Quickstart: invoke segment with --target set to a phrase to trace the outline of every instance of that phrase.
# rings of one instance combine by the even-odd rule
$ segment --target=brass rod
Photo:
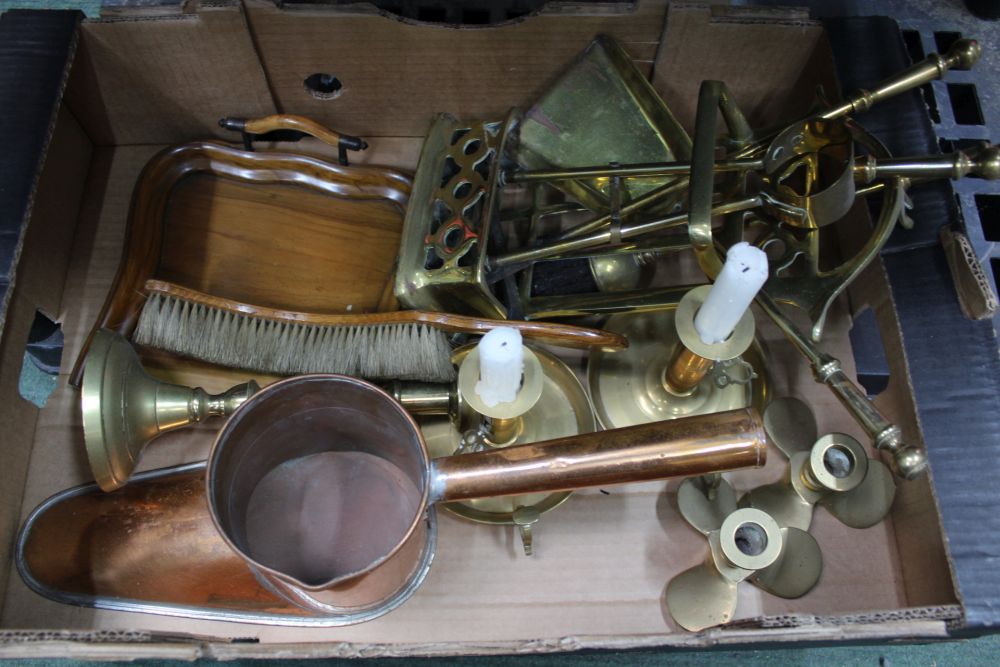
[[[975,40],[961,39],[954,43],[945,56],[933,53],[924,59],[883,82],[871,91],[859,90],[840,105],[816,115],[817,120],[834,120],[865,111],[878,102],[912,89],[939,78],[948,70],[956,67],[967,69],[977,61],[981,53],[981,48]]]
[[[606,315],[621,312],[646,312],[664,310],[675,308],[685,293],[698,285],[680,285],[672,287],[639,289],[620,292],[601,292],[589,294],[540,297],[533,297],[525,302],[525,318],[543,320],[561,317],[569,317],[585,315]]]
[[[662,255],[689,250],[691,246],[687,235],[675,234],[670,237],[661,237],[617,245],[600,246],[584,250],[557,255],[547,258],[553,260],[578,259],[597,259],[647,253],[655,255]]]
[[[454,501],[497,496],[548,492],[706,474],[741,468],[762,466],[766,459],[766,438],[760,417],[752,408],[735,410],[683,418],[499,449],[435,459],[432,463],[431,501]]]
[[[569,252],[586,249],[608,243],[612,240],[612,231],[606,230],[592,233],[586,236],[552,243],[543,247],[516,251],[495,257],[491,260],[492,269],[549,258]],[[688,221],[688,212],[678,214],[653,220],[630,224],[623,224],[620,229],[620,235],[623,240],[644,234],[662,231],[686,225]],[[712,215],[723,215],[759,207],[763,204],[760,195],[718,204],[712,210]]]
[[[661,162],[659,163],[644,163],[615,166],[603,165],[560,169],[511,172],[506,177],[507,183],[523,183],[565,180],[581,178],[596,178],[616,176],[639,178],[647,178],[680,175],[684,176],[690,174],[691,162]],[[732,172],[762,170],[764,166],[764,159],[728,159],[715,162],[715,172]]]
[[[812,341],[780,311],[777,304],[762,290],[757,296],[756,301],[812,366],[816,382],[825,383],[859,425],[863,428],[872,440],[875,447],[890,452],[892,468],[898,476],[908,479],[913,479],[923,474],[927,465],[926,454],[921,450],[902,443],[902,434],[900,428],[888,420],[868,397],[864,391],[847,376],[838,359],[818,349]]]
[[[877,160],[871,156],[858,160],[855,166],[855,178],[867,183],[879,179],[898,177],[914,179],[932,179],[947,178],[955,180],[971,175],[988,180],[1000,179],[1000,147],[989,146],[984,148],[967,151],[958,151],[950,154],[916,157],[889,158]]]
[[[621,217],[625,218],[644,208],[659,202],[673,195],[684,192],[688,186],[688,178],[681,178],[673,182],[662,185],[634,199],[626,205],[622,206],[619,213]],[[557,237],[557,241],[561,241],[580,237],[602,228],[610,225],[612,220],[611,214],[606,214],[586,223],[582,224],[567,231]]]

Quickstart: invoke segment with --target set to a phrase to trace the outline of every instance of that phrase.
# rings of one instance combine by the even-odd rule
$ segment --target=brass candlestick
[[[705,285],[689,290],[674,309],[646,312],[617,314],[608,319],[604,329],[626,334],[630,342],[629,348],[618,352],[596,350],[591,353],[588,365],[588,379],[596,413],[604,428],[613,428],[763,404],[766,391],[763,351],[754,342],[754,317],[748,309],[726,341],[714,344],[703,343],[694,327],[694,317],[712,287]]]
[[[479,372],[477,359],[467,361],[476,351],[472,345],[457,349],[451,360],[460,368],[458,381],[448,387],[447,395],[430,387],[416,386],[412,383],[397,383],[388,390],[413,413],[421,415],[420,427],[432,457],[437,457],[531,443],[549,439],[593,432],[597,426],[593,411],[585,389],[571,369],[555,356],[542,350],[525,347],[525,377],[514,408],[505,413],[492,412],[495,416],[485,417],[470,405],[469,396],[476,396],[474,388]],[[562,491],[553,493],[538,493],[446,503],[441,506],[452,513],[475,522],[517,526],[525,553],[531,555],[533,548],[532,528],[541,515],[564,502],[572,492]]]

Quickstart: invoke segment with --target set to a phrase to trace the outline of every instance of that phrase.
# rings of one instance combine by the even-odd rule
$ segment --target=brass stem
[[[195,388],[158,382],[153,395],[146,397],[146,401],[151,399],[154,410],[156,434],[184,427],[194,423],[199,423],[211,417],[228,417],[244,402],[260,389],[257,383],[252,380],[234,386],[225,392],[218,394],[209,394],[199,387]],[[144,398],[140,396],[134,399],[130,397],[130,402],[140,401]]]
[[[416,415],[448,415],[457,413],[457,399],[455,383],[434,383],[414,381],[404,381],[396,380],[391,383],[383,385],[383,389],[401,404],[410,413]]]
[[[520,416],[509,418],[492,418],[488,420],[489,430],[487,438],[489,444],[499,447],[512,444],[520,433],[523,425],[523,418]]]
[[[611,242],[613,233],[609,230],[603,230],[568,240],[558,241],[539,248],[530,248],[499,255],[493,259],[491,265],[494,269],[548,258],[565,253],[594,247]],[[633,223],[623,224],[620,229],[620,236],[622,240],[633,238],[637,236],[683,226],[688,224],[689,216],[687,211],[662,218]],[[760,207],[764,201],[759,195],[722,203],[711,208],[711,216],[719,216]],[[623,216],[626,211],[627,205],[620,210]]]
[[[527,183],[532,182],[565,180],[581,178],[593,178],[617,176],[628,177],[660,177],[678,175],[689,175],[691,167],[690,162],[662,162],[653,163],[630,164],[617,166],[603,165],[562,169],[521,171],[509,174],[506,179],[508,183]],[[715,172],[749,171],[763,169],[763,160],[754,158],[741,158],[716,161],[714,167]]]
[[[664,386],[670,393],[680,396],[689,395],[701,381],[713,365],[713,360],[701,356],[693,352],[679,341],[675,346],[671,359],[664,373],[663,380]]]
[[[235,410],[260,389],[256,381],[251,380],[235,385],[225,392],[218,394],[205,394],[204,399],[204,416],[229,417]],[[196,388],[196,392],[201,390]]]

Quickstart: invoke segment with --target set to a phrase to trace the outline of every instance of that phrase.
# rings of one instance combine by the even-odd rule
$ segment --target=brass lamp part
[[[676,622],[687,630],[696,631],[729,622],[734,614],[738,599],[738,584],[745,580],[779,597],[796,598],[806,594],[817,584],[822,571],[822,556],[815,539],[805,531],[781,526],[767,513],[755,508],[736,508],[734,490],[723,478],[706,485],[705,478],[689,478],[683,482],[678,492],[678,507],[686,521],[707,537],[711,551],[704,562],[675,576],[666,587],[665,598],[668,610]]]
[[[751,312],[746,312],[727,341],[710,345],[702,342],[694,327],[694,317],[711,286],[705,285],[689,290],[676,307],[656,311],[614,314],[605,322],[604,329],[625,335],[631,344],[622,351],[592,350],[588,363],[588,382],[598,419],[606,429],[698,414],[704,414],[764,403],[767,390],[765,359],[762,349],[754,341],[754,320]]]
[[[96,481],[102,490],[109,492],[121,487],[128,481],[147,444],[163,433],[203,421],[211,417],[227,417],[260,388],[253,380],[235,386],[223,393],[212,395],[199,388],[192,388],[162,382],[150,376],[143,368],[135,351],[124,337],[107,329],[95,331],[84,366],[81,400],[85,443],[89,462]]]
[[[542,390],[534,404],[518,418],[518,429],[513,441],[499,445],[503,447],[541,441],[557,437],[593,432],[597,425],[586,391],[573,371],[554,355],[534,347],[531,354],[539,367]],[[569,497],[570,492],[556,492],[471,500],[444,504],[443,508],[452,513],[475,522],[517,526],[527,555],[533,550],[532,528],[536,526],[540,515],[556,507]],[[466,446],[466,434],[477,426],[478,416],[472,412],[465,398],[467,394],[459,389],[454,398],[457,411],[452,411],[449,418],[427,416],[420,420],[420,427],[432,457],[450,456]],[[456,350],[452,361],[464,368],[468,357],[476,351],[473,345]],[[488,441],[481,441],[483,447],[497,447]]]
[[[879,523],[890,510],[894,497],[895,485],[891,471],[878,459],[869,459],[863,446],[851,436],[841,433],[832,433],[816,438],[815,420],[809,407],[797,399],[787,397],[774,400],[765,412],[765,425],[770,439],[790,460],[788,474],[782,481],[754,489],[741,498],[740,506],[764,509],[782,525],[809,530],[815,505],[822,504],[839,520],[850,527],[867,528]]]

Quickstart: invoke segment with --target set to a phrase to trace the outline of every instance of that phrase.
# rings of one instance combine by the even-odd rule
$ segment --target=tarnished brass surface
[[[822,504],[843,523],[854,528],[867,528],[880,522],[891,509],[895,492],[895,484],[891,473],[881,461],[869,458],[863,447],[854,438],[842,433],[832,433],[816,438],[816,425],[811,410],[798,399],[784,397],[771,402],[767,411],[775,414],[764,417],[770,439],[789,459],[789,475],[780,482],[753,489],[740,499],[740,506],[755,507],[766,511],[782,525],[808,530],[811,525],[814,505]]]
[[[639,73],[631,59],[613,39],[600,35],[561,76],[525,113],[519,127],[514,159],[526,169],[562,169],[591,165],[598,161],[609,163],[663,162],[688,159],[690,155],[690,139],[646,78]],[[590,174],[584,173],[552,183],[592,210],[607,210],[610,198],[610,182],[606,174]],[[669,177],[623,180],[626,199],[634,199],[666,183]],[[507,181],[516,183],[519,179],[515,171]]]
[[[855,165],[855,178],[864,183],[870,183],[878,179],[901,177],[913,180],[947,178],[955,180],[968,176],[972,176],[988,180],[1000,180],[1000,146],[985,145],[975,148],[958,151],[949,154],[918,157],[889,158],[878,160],[871,156],[860,156]]]
[[[712,286],[703,285],[694,288],[687,292],[678,304],[675,319],[675,326],[679,339],[684,346],[700,356],[719,362],[729,361],[737,358],[749,348],[754,338],[755,326],[753,313],[749,308],[744,312],[731,334],[726,340],[716,343],[705,343],[696,330],[694,322],[698,310],[707,298]]]
[[[739,582],[747,581],[772,594],[786,598],[796,598],[805,595],[816,585],[822,572],[822,555],[815,539],[807,531],[781,526],[769,513],[753,508],[735,508],[733,488],[723,479],[713,486],[704,484],[702,480],[692,478],[684,481],[678,492],[678,503],[681,514],[690,525],[707,537],[710,549],[708,560],[675,576],[666,587],[665,598],[669,613],[680,626],[693,632],[731,621],[737,605]]]
[[[533,297],[527,305],[526,319],[539,319],[580,316],[585,315],[609,315],[619,313],[642,313],[674,308],[682,297],[694,285],[681,285],[668,287],[631,290],[625,292],[599,293],[568,296]]]
[[[665,382],[673,351],[680,345],[675,320],[677,308],[644,312],[615,314],[604,325],[607,329],[626,335],[630,342],[629,349],[618,351],[593,350],[588,361],[588,384],[597,417],[604,427],[613,428],[690,415],[718,412],[752,405],[761,410],[766,405],[768,390],[766,358],[760,345],[754,342],[737,361],[727,367],[723,364],[706,376],[688,393],[671,391]],[[742,362],[748,363],[758,378],[750,378],[750,371]],[[752,341],[753,328],[751,323],[749,333]]]
[[[538,401],[526,412],[520,416],[515,440],[510,444],[515,445],[592,432],[596,429],[596,421],[586,391],[572,370],[552,354],[539,349],[533,349],[541,368],[544,384]],[[442,508],[468,519],[485,523],[510,524],[519,508],[531,507],[543,513],[559,505],[570,496],[570,492],[559,492],[467,500],[463,503],[442,503]],[[462,447],[463,428],[455,420],[426,418],[420,424],[430,455],[435,458],[452,455]],[[468,346],[456,351],[453,361],[460,365],[473,348]]]
[[[659,250],[645,252],[609,253],[589,258],[591,273],[600,292],[611,292],[624,291],[646,286],[655,272],[655,265],[652,261],[648,261],[645,257],[652,257],[654,261]]]
[[[787,206],[783,209],[774,206],[773,211],[779,220],[793,226],[812,229],[832,224],[846,215],[855,202],[854,147],[850,131],[844,123],[834,121],[809,120],[790,125],[776,136],[769,146],[764,163],[767,184],[776,197]],[[795,213],[788,213],[789,206]]]
[[[901,429],[887,420],[862,389],[855,384],[843,371],[840,361],[819,349],[814,342],[801,332],[789,318],[782,314],[775,302],[764,292],[757,295],[757,303],[764,310],[811,365],[816,381],[826,384],[859,425],[866,431],[876,448],[888,452],[894,473],[900,477],[911,480],[923,475],[927,467],[926,453],[922,450],[903,443]]]
[[[688,233],[691,244],[700,265],[707,277],[714,279],[722,269],[724,261],[713,245],[712,217],[720,214],[713,209],[715,184],[714,166],[716,146],[717,118],[720,111],[730,131],[729,143],[741,146],[750,140],[752,133],[744,116],[732,98],[725,84],[720,81],[703,81],[700,87],[692,154],[692,164],[690,180]]]
[[[395,381],[382,387],[411,414],[418,415],[441,415],[458,414],[458,395],[453,384],[447,383],[433,383],[413,381]]]
[[[486,435],[486,439],[490,445],[497,446],[505,446],[513,444],[517,438],[523,427],[523,416],[519,415],[515,417],[505,418],[493,418],[488,420],[488,431]]]
[[[211,396],[202,389],[169,384],[157,380],[146,373],[130,343],[121,335],[106,329],[94,331],[84,368],[81,402],[86,449],[92,472],[101,488],[106,491],[117,489],[127,482],[140,458],[143,448],[160,434],[214,417],[227,417],[260,387],[252,380],[235,386],[223,393]]]
[[[407,308],[422,309],[505,318],[506,310],[485,285],[484,271],[491,221],[498,208],[499,164],[514,115],[506,121],[464,123],[443,113],[436,118],[424,142],[405,219],[395,284],[395,295]]]
[[[411,308],[445,309],[453,312],[505,317],[506,310],[491,292],[483,271],[492,225],[497,224],[505,176],[515,176],[498,168],[502,159],[530,169],[574,167],[593,164],[594,159],[630,162],[658,162],[689,159],[691,140],[625,52],[611,38],[598,37],[527,112],[512,111],[505,122],[496,121],[465,123],[443,115],[435,122],[424,144],[406,219],[395,292],[402,303]],[[550,183],[601,219],[623,218],[639,207],[658,213],[668,211],[683,195],[684,185],[675,186],[670,176],[626,180],[586,175]],[[640,276],[625,276],[616,267],[613,287],[635,287]],[[603,265],[598,283],[610,264],[627,264],[631,259],[609,255],[597,261]],[[509,264],[490,260],[490,271]]]
[[[517,171],[506,176],[506,181],[512,183],[523,183],[539,181],[552,181],[581,178],[593,178],[617,176],[633,178],[649,178],[667,176],[689,176],[691,169],[691,162],[678,161],[641,164],[623,164],[619,166],[592,166],[561,169]],[[744,159],[716,160],[712,166],[715,173],[763,170],[764,162],[760,158]]]
[[[1000,151],[993,149],[946,158],[894,159],[879,141],[846,116],[864,111],[874,103],[939,76],[950,67],[973,64],[979,51],[974,41],[964,41],[943,57],[934,54],[872,91],[862,91],[840,107],[816,113],[776,131],[754,133],[723,82],[703,81],[693,143],[676,127],[675,160],[616,162],[618,156],[610,146],[596,159],[574,164],[521,164],[529,170],[505,172],[506,183],[547,184],[567,191],[599,215],[555,236],[555,241],[539,244],[536,236],[525,246],[493,256],[489,262],[491,280],[497,280],[543,259],[570,256],[599,249],[611,251],[599,260],[611,263],[626,261],[612,253],[646,235],[684,227],[704,273],[712,279],[721,268],[723,246],[743,236],[745,224],[766,230],[754,240],[772,253],[771,276],[765,290],[775,300],[796,305],[810,313],[812,340],[820,340],[830,305],[877,255],[896,223],[909,224],[903,208],[904,189],[914,178],[975,173],[987,177],[1000,176]],[[857,255],[830,269],[820,268],[819,229],[843,217],[860,196],[877,193],[883,198],[875,230]],[[542,114],[527,113],[520,128],[522,144],[527,126],[538,130],[538,142],[561,142],[573,135],[573,150],[588,152],[595,141],[582,141],[577,135],[601,139],[618,136],[587,115],[592,105],[574,105],[571,120],[591,119],[587,133],[560,132],[565,104],[559,103]],[[557,86],[548,100],[576,99],[584,85],[563,90]],[[720,114],[729,131],[720,141],[716,126]],[[689,199],[688,211],[669,209],[685,197]],[[720,234],[712,230],[713,217],[725,218]],[[580,60],[596,67],[588,58],[598,51],[592,48]],[[677,145],[692,153],[687,163]],[[719,147],[727,151],[722,160],[716,160]],[[855,153],[866,154],[856,168]],[[587,198],[600,197],[603,209]],[[632,98],[618,91],[626,105]],[[859,189],[856,184],[880,179]],[[615,89],[610,80],[602,86]],[[576,73],[587,79],[591,72]]]
[[[878,102],[906,91],[914,89],[941,77],[948,70],[953,68],[968,69],[978,61],[981,54],[981,47],[977,41],[972,39],[960,39],[953,43],[944,57],[934,52],[924,59],[876,86],[872,91],[862,90],[850,96],[840,105],[816,114],[820,119],[831,120],[866,111]]]
[[[556,241],[541,247],[523,249],[499,255],[491,260],[491,265],[498,268],[517,265],[604,245],[612,242],[615,233],[610,230],[602,230],[563,240]],[[689,213],[683,212],[653,219],[624,223],[620,227],[617,234],[621,240],[633,239],[641,235],[683,228],[689,224]],[[759,196],[751,196],[727,202],[718,203],[709,210],[710,216],[720,216],[749,210],[760,207],[764,200]]]

